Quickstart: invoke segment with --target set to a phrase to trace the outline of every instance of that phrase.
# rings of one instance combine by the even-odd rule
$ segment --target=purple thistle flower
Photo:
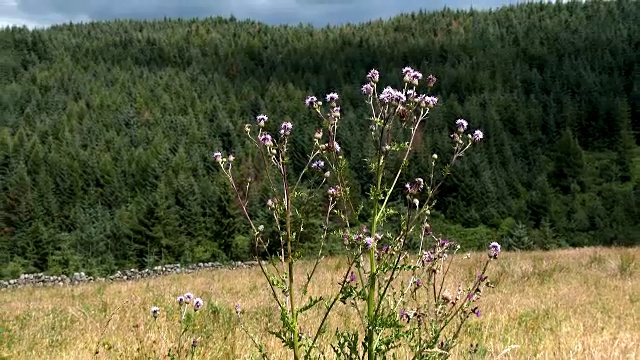
[[[236,313],[238,316],[241,312],[241,307],[239,303],[236,303],[234,307]]]
[[[256,121],[260,127],[263,127],[268,119],[267,115],[261,114],[256,117]]]
[[[275,203],[272,199],[268,199],[267,202],[267,206],[272,209],[273,208],[275,207]]]
[[[340,112],[340,107],[335,107],[331,109],[328,115],[335,121],[339,119],[341,115]]]
[[[457,128],[461,132],[465,131],[467,129],[468,123],[466,120],[462,119],[458,119],[455,123]]]
[[[370,249],[372,247],[373,243],[373,238],[371,237],[366,237],[364,241],[364,242],[366,249]]]
[[[290,133],[293,127],[292,123],[288,122],[285,122],[281,124],[280,134],[284,136],[286,136],[290,135]]]
[[[337,93],[333,92],[332,92],[328,94],[327,93],[326,98],[327,102],[331,103],[335,103],[339,98],[339,96]]]
[[[476,142],[478,142],[482,140],[484,136],[482,131],[480,130],[475,130],[472,136],[473,140]]]
[[[222,156],[221,152],[214,152],[213,155],[214,160],[218,162],[221,162],[222,160]]]
[[[198,344],[198,340],[197,338],[193,338],[192,341],[192,348],[196,348]]]
[[[369,71],[366,77],[368,80],[374,83],[377,83],[379,80],[379,74],[378,70],[374,69],[373,69]]]
[[[322,160],[318,160],[314,162],[309,166],[313,169],[319,170],[323,168],[324,166],[324,162]]]
[[[185,298],[182,296],[178,296],[176,300],[176,301],[179,305],[183,305],[185,301]]]
[[[196,298],[194,301],[193,308],[194,306],[194,311],[196,311],[200,310],[203,306],[203,300],[200,298]]]
[[[315,107],[318,103],[318,99],[314,96],[308,96],[305,100],[305,105],[308,107]]]
[[[337,153],[339,153],[341,150],[341,148],[337,141],[333,141],[330,145],[330,148],[336,152]]]
[[[483,281],[487,280],[488,276],[483,274],[478,274],[478,276],[477,277],[480,282],[485,282]]]
[[[363,234],[359,233],[360,234],[354,234],[353,237],[354,242],[359,243],[363,240],[364,237]]]
[[[355,283],[356,281],[356,275],[354,271],[351,271],[349,277],[349,282],[351,283]]]
[[[373,94],[374,90],[373,86],[370,84],[364,84],[361,89],[362,93],[366,95],[370,95]]]
[[[440,246],[445,247],[449,244],[449,241],[446,239],[441,239],[440,242]]]
[[[433,96],[426,96],[424,100],[426,107],[431,108],[432,108],[437,105],[438,101],[438,98]]]
[[[189,292],[184,295],[184,299],[186,303],[190,303],[193,298],[193,294]]]
[[[424,186],[424,180],[421,178],[416,178],[414,182],[405,184],[405,190],[410,194],[415,195],[422,191],[422,190]]]
[[[422,282],[421,279],[417,279],[415,282],[416,287],[418,288],[422,286]]]
[[[273,146],[273,140],[271,136],[267,133],[264,133],[259,136],[259,140],[263,145],[268,146]]]
[[[327,191],[330,197],[337,197],[339,194],[339,192],[337,188],[335,187],[330,187]]]
[[[153,306],[151,309],[151,313],[154,318],[157,318],[159,316],[159,312],[160,310],[157,306]]]
[[[481,310],[477,307],[476,307],[472,310],[473,312],[476,316],[476,317],[480,317],[481,315]]]
[[[427,75],[426,82],[428,87],[433,87],[437,80],[435,76],[433,75],[429,75],[428,77]]]
[[[501,247],[499,243],[495,242],[492,242],[489,246],[489,252],[488,254],[490,259],[497,259],[501,251]]]
[[[425,263],[429,263],[433,261],[433,254],[429,251],[425,251],[423,254],[422,262]]]
[[[400,91],[396,90],[389,86],[387,86],[382,92],[379,96],[380,101],[384,103],[389,103],[393,101],[400,103],[404,102],[406,99],[405,95]]]

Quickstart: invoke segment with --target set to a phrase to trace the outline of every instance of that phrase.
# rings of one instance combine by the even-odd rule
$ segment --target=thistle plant
[[[372,176],[369,198],[360,204],[355,204],[347,174],[349,165],[338,142],[338,131],[342,118],[339,94],[327,93],[325,103],[314,96],[307,97],[303,103],[318,116],[319,122],[305,168],[298,174],[293,174],[289,151],[295,128],[291,122],[282,122],[276,132],[268,132],[270,119],[261,113],[253,124],[246,125],[245,130],[258,155],[272,195],[264,204],[272,215],[279,237],[273,240],[257,221],[249,203],[252,181],[242,185],[237,182],[233,156],[215,152],[213,157],[226,177],[251,228],[257,250],[267,253],[270,262],[258,262],[280,312],[281,328],[272,331],[292,353],[294,359],[325,358],[317,339],[327,331],[327,321],[337,306],[346,306],[358,314],[360,327],[337,330],[330,345],[337,359],[369,359],[384,358],[400,346],[409,350],[415,359],[447,358],[468,318],[482,314],[478,302],[485,286],[491,286],[486,273],[490,262],[498,258],[500,247],[497,243],[490,244],[488,255],[476,278],[454,290],[446,280],[459,245],[440,237],[431,229],[430,218],[439,188],[459,159],[484,136],[481,130],[468,131],[468,122],[461,118],[452,123],[451,154],[441,154],[449,160],[443,163],[438,154],[432,154],[429,174],[402,184],[416,140],[431,110],[438,105],[438,98],[428,93],[437,81],[433,74],[426,77],[408,66],[402,70],[403,88],[381,87],[379,71],[371,69],[361,90],[370,113],[368,119],[373,152],[367,160]],[[305,229],[305,216],[302,212],[302,204],[320,199],[324,200],[322,232],[317,236],[320,250],[300,286],[294,281],[300,274],[296,267],[299,236]],[[322,297],[309,296],[309,286],[322,259],[323,247],[329,241],[342,241],[347,261],[334,294]],[[302,332],[301,314],[320,306],[321,320],[312,331]],[[280,243],[278,254],[269,254],[269,242],[276,240]],[[409,249],[409,240],[419,240],[418,253]],[[404,205],[394,205],[399,199]],[[258,346],[265,358],[263,347]]]

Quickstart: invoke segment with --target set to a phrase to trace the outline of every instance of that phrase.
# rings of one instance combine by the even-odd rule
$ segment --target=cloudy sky
[[[436,10],[444,7],[457,8],[494,8],[525,0],[0,0],[0,27],[10,25],[25,25],[29,27],[40,27],[63,22],[81,22],[119,18],[149,19],[167,17],[180,17],[184,18],[233,15],[239,19],[250,18],[272,24],[284,24],[311,23],[320,26],[350,22],[359,22],[381,18],[387,18],[403,12],[409,12],[421,9]]]

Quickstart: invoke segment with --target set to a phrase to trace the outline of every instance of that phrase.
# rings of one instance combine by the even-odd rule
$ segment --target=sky
[[[425,10],[438,10],[445,7],[454,8],[468,8],[472,5],[476,9],[494,8],[524,0],[0,0],[0,27],[15,25],[33,28],[71,22],[83,22],[116,19],[154,19],[166,17],[172,18],[179,17],[186,18],[233,15],[238,19],[251,19],[271,24],[288,24],[309,23],[319,26],[344,24],[348,22],[355,23],[383,18],[388,18],[406,12]]]

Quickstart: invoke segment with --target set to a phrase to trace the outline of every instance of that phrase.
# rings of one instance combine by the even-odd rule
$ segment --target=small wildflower
[[[407,183],[405,186],[405,190],[410,194],[415,195],[422,191],[422,190],[424,186],[424,180],[421,178],[416,178],[414,182],[412,183]]]
[[[191,345],[194,350],[196,348],[198,344],[198,340],[197,338],[193,338],[192,340],[192,344]]]
[[[426,96],[424,99],[424,101],[426,105],[426,107],[431,108],[432,108],[436,106],[438,102],[438,98],[433,96]]]
[[[256,117],[256,121],[259,127],[264,127],[265,124],[268,119],[267,115],[261,114]]]
[[[214,160],[218,162],[221,162],[222,160],[222,156],[221,152],[214,152],[213,155]]]
[[[160,310],[157,306],[153,306],[151,309],[151,313],[154,318],[157,318],[159,316],[159,312]]]
[[[379,74],[378,70],[374,69],[371,69],[367,75],[367,79],[372,82],[376,84],[379,80]]]
[[[325,163],[321,160],[316,160],[318,161],[314,161],[311,165],[311,168],[314,169],[319,170],[323,168],[324,168]]]
[[[186,303],[190,303],[193,298],[193,294],[189,292],[184,295],[184,299]]]
[[[457,119],[455,123],[459,131],[462,132],[466,130],[468,125],[467,121],[463,119]]]
[[[428,75],[426,79],[426,83],[428,87],[433,87],[437,80],[437,78],[433,75]]]
[[[176,300],[176,301],[179,305],[183,305],[185,302],[185,298],[182,296],[178,296]]]
[[[327,102],[331,103],[335,103],[339,98],[339,96],[337,93],[333,92],[328,94],[327,93],[326,98]]]
[[[257,228],[259,232],[263,232],[264,230],[264,225],[260,224],[262,225],[257,226],[259,227]]]
[[[320,105],[318,103],[318,99],[314,96],[308,96],[305,100],[305,105],[308,107],[315,107],[316,105]]]
[[[415,282],[416,287],[419,288],[422,286],[422,282],[421,279],[417,279]]]
[[[203,305],[203,300],[200,298],[196,298],[194,301],[193,308],[194,306],[194,311],[197,311],[201,309]]]
[[[423,264],[425,263],[429,263],[433,261],[433,254],[429,251],[425,251],[423,254],[422,260]]]
[[[356,275],[354,271],[351,271],[349,277],[349,282],[351,283],[355,283],[356,281]]]
[[[341,118],[340,110],[341,110],[339,106],[338,108],[337,106],[331,109],[328,115],[331,118],[335,121],[336,121]]]
[[[371,237],[366,237],[364,241],[365,246],[368,250],[369,249],[372,247],[373,243],[373,238]]]
[[[487,280],[488,276],[483,274],[479,274],[478,276],[478,280],[481,282],[485,282],[483,281]]]
[[[290,122],[285,122],[281,124],[280,134],[284,136],[289,136],[293,127],[292,123]]]
[[[482,140],[484,136],[483,137],[483,132],[480,130],[475,130],[472,136],[473,140],[476,142],[478,142]]]
[[[272,209],[275,207],[275,203],[272,199],[268,199],[267,202],[267,206]]]
[[[404,67],[402,71],[404,76],[404,80],[406,83],[410,83],[414,85],[418,85],[418,81],[422,79],[423,75],[419,72],[410,67]]]
[[[366,95],[372,95],[374,91],[374,89],[372,85],[370,84],[364,84],[361,89],[362,93]]]
[[[432,156],[432,160],[435,161],[438,159],[438,155],[434,153]]]
[[[501,251],[501,247],[499,243],[495,242],[492,242],[489,246],[489,252],[488,254],[490,259],[497,259]]]
[[[481,310],[477,307],[475,307],[472,311],[472,313],[476,315],[476,317],[480,317],[481,315]]]
[[[323,133],[322,129],[317,129],[314,135],[314,138],[318,140],[322,138],[323,134]]]
[[[387,86],[382,92],[379,96],[380,101],[383,103],[390,103],[392,102],[403,103],[406,99],[405,95],[400,91],[396,90],[389,86]]]
[[[273,140],[271,136],[267,133],[264,133],[260,135],[259,140],[263,145],[268,146],[273,146]]]
[[[333,141],[332,143],[328,144],[330,149],[337,153],[339,153],[341,150],[341,148],[337,141]]]
[[[241,311],[241,307],[239,303],[236,303],[234,309],[235,307],[235,313],[238,315],[240,315]]]
[[[230,154],[227,159],[229,163],[233,162],[235,159],[234,155]]]
[[[451,303],[453,300],[453,298],[449,291],[445,290],[441,295],[441,300],[442,300],[446,303]]]

